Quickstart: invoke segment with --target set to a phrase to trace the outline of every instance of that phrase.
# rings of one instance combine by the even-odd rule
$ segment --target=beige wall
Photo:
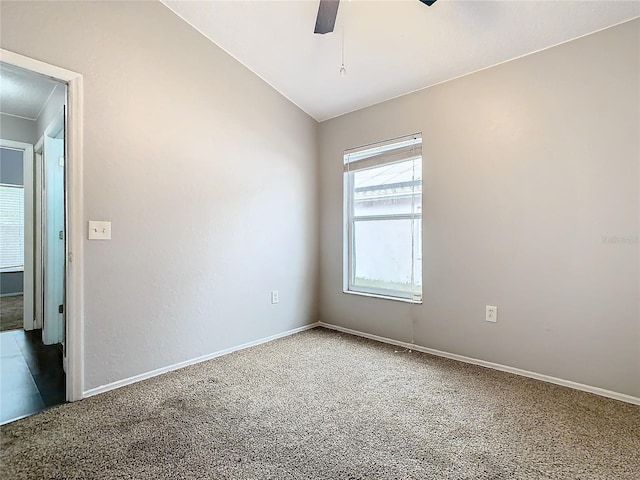
[[[0,41],[3,48],[81,73],[84,77],[84,220],[112,220],[112,240],[107,242],[85,241],[85,388],[88,389],[292,329],[316,320],[313,292],[315,287],[317,239],[316,122],[158,2],[16,2],[0,3]],[[270,290],[280,291],[280,304],[270,305]]]
[[[319,130],[321,218],[321,279],[320,318],[325,322],[453,353],[502,364],[640,397],[640,169],[640,34],[639,19],[576,41],[322,123]],[[419,306],[342,294],[342,150],[418,131],[424,132],[424,304]],[[498,305],[498,324],[484,322],[486,304]],[[617,236],[617,243],[604,241]]]
[[[37,137],[34,143],[38,141],[43,135],[46,129],[55,121],[60,119],[64,107],[66,103],[66,90],[65,85],[57,85],[44,106],[36,122]],[[48,132],[51,134],[55,134],[55,132]]]
[[[4,114],[0,114],[0,138],[25,143],[34,144],[37,130],[36,122],[26,119]]]

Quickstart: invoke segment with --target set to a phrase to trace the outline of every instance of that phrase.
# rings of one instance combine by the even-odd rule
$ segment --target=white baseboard
[[[462,362],[476,365],[522,376],[579,390],[628,403],[636,405],[640,405],[640,398],[596,387],[516,368],[460,355],[454,354],[412,344],[358,331],[343,327],[322,322],[318,322],[317,326],[323,327],[334,330],[366,338],[380,342],[390,344],[417,351]]]
[[[0,298],[16,296],[22,296],[23,294],[23,292],[12,292],[14,293],[10,293],[0,294]]]
[[[103,393],[153,377],[212,359],[229,354],[234,352],[265,343],[284,337],[317,327],[320,323],[316,322],[311,324],[306,325],[267,337],[209,354],[161,368],[104,385],[87,390],[83,392],[83,398],[94,396]]]

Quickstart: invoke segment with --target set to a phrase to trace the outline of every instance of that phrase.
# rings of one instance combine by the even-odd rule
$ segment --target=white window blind
[[[7,271],[18,271],[23,270],[24,266],[24,187],[17,185],[10,185],[2,184],[0,187],[0,270]]]
[[[422,134],[412,135],[344,151],[345,259],[345,293],[358,293],[403,299],[415,302],[422,302]]]

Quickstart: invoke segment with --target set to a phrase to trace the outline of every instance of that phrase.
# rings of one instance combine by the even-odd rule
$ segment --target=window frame
[[[420,282],[420,291],[406,291],[358,285],[355,282],[355,266],[356,258],[355,239],[355,228],[356,222],[371,221],[390,221],[403,220],[418,221],[418,232],[412,235],[412,248],[416,248],[414,242],[418,242],[420,254],[413,258],[411,268],[415,269],[416,261],[422,263],[422,210],[411,213],[390,213],[374,215],[354,215],[355,202],[353,181],[356,171],[362,171],[396,163],[410,161],[418,157],[423,168],[423,158],[421,149],[422,141],[422,133],[417,133],[344,151],[343,192],[343,293],[419,304],[423,302],[422,282]],[[400,145],[410,139],[420,145],[419,151],[410,155],[395,156],[390,154],[388,160],[375,162],[371,165],[350,170],[348,165],[359,161],[350,162],[349,157],[353,151],[373,151],[380,149],[379,155],[384,158],[385,147],[392,151],[391,146]],[[420,181],[421,193],[423,181],[421,177]]]

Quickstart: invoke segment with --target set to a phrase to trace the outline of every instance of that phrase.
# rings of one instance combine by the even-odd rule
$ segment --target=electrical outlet
[[[485,320],[488,322],[493,322],[493,323],[497,322],[497,306],[493,306],[487,305],[486,308],[486,315]]]
[[[276,291],[271,291],[271,303],[273,304],[277,304],[279,301],[279,293],[276,289]]]

